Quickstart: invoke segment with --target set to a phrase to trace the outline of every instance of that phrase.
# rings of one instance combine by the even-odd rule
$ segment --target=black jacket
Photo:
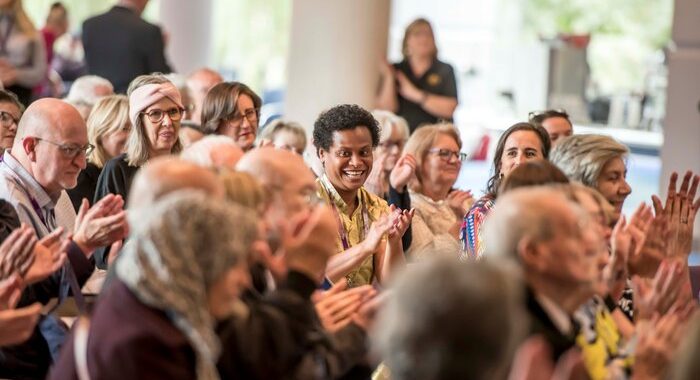
[[[125,93],[130,82],[137,76],[154,72],[170,73],[171,70],[164,57],[164,45],[162,33],[158,26],[148,23],[133,11],[125,7],[115,6],[109,12],[90,18],[84,22],[82,30],[82,39],[89,74],[99,75],[107,79],[113,84],[116,93]]]
[[[530,317],[530,324],[529,335],[541,335],[548,343],[552,350],[553,360],[556,360],[567,351],[575,346],[575,338],[578,328],[576,323],[572,319],[573,333],[570,335],[565,335],[561,333],[537,300],[531,288],[526,287],[526,304]]]

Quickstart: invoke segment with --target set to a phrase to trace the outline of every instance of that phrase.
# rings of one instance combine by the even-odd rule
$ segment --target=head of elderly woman
[[[248,258],[252,243],[258,236],[256,213],[246,207],[212,198],[203,192],[194,190],[181,190],[166,195],[155,202],[152,207],[136,209],[130,216],[132,236],[117,262],[117,275],[133,291],[148,304],[157,308],[185,314],[192,312],[186,308],[196,307],[208,311],[212,318],[221,319],[230,314],[232,303],[249,283]],[[183,305],[182,298],[195,304]],[[227,225],[232,228],[220,228]]]
[[[381,110],[373,110],[372,114],[378,122],[380,129],[379,144],[375,150],[375,161],[383,161],[383,170],[390,171],[393,169],[401,155],[404,147],[409,137],[410,133],[408,125],[405,119],[389,111]],[[385,160],[380,160],[380,156],[384,156]]]
[[[126,143],[130,133],[131,127],[131,123],[128,116],[129,105],[129,101],[127,97],[123,95],[109,95],[98,100],[93,108],[87,121],[88,131],[88,140],[95,148],[87,158],[90,162],[101,168],[109,160],[123,153],[126,147]]]
[[[461,152],[462,142],[457,129],[450,123],[423,126],[416,130],[408,140],[404,149],[404,154],[411,154],[416,160],[415,182],[411,184],[411,189],[424,194],[425,187],[451,189],[457,179],[464,156]]]
[[[180,122],[183,115],[184,109],[178,89],[162,74],[141,75],[130,83],[127,93],[129,97],[129,118],[132,124],[132,128],[127,145],[127,162],[133,166],[141,166],[151,158],[180,152],[182,147],[179,137]]]
[[[619,218],[625,200],[632,190],[626,179],[627,170],[625,160],[629,152],[627,147],[608,136],[589,134],[571,136],[564,139],[553,149],[550,155],[550,161],[559,167],[571,180],[580,182],[599,191],[614,208],[614,222]]]

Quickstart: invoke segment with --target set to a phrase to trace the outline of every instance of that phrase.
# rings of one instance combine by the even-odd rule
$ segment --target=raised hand
[[[469,210],[474,201],[471,191],[453,190],[448,194],[447,199],[448,204],[452,210],[460,221]]]
[[[384,197],[384,192],[389,189],[385,189],[386,175],[384,167],[388,154],[385,152],[378,152],[376,151],[374,156],[375,158],[371,169],[365,182],[364,187],[372,193],[381,197]]]
[[[398,91],[401,96],[415,103],[421,103],[425,97],[425,93],[414,85],[405,75],[405,74],[397,70],[396,75],[399,86]]]
[[[71,240],[67,239],[61,240],[61,236],[64,229],[60,227],[40,240],[34,247],[34,253],[35,259],[33,264],[28,271],[25,277],[26,283],[34,283],[43,280],[61,268],[65,262],[67,256],[66,253]]]
[[[37,303],[20,309],[12,309],[0,311],[0,346],[12,345],[24,342],[29,338],[34,330],[40,314],[42,304]]]
[[[37,240],[34,230],[23,224],[19,228],[15,229],[3,242],[0,246],[0,280],[6,279],[16,272],[20,277],[24,277],[34,261],[34,246]]]
[[[400,157],[396,164],[390,173],[390,183],[393,188],[400,192],[414,177],[417,165],[416,159],[410,154],[405,154]]]
[[[347,290],[347,280],[344,278],[335,284],[327,292],[318,292],[313,298],[316,310],[320,320],[325,329],[330,332],[335,332],[346,326],[352,321],[352,317],[364,302],[373,298],[376,294],[376,290],[369,285],[360,286]]]
[[[401,239],[407,230],[410,226],[413,217],[415,213],[415,209],[407,210],[402,210],[398,208],[394,205],[391,205],[389,214],[393,220],[393,226],[390,230],[388,235],[389,239]]]
[[[653,195],[652,199],[657,217],[661,216],[667,220],[670,237],[668,241],[668,255],[681,258],[687,258],[692,249],[692,235],[694,226],[695,218],[700,207],[700,198],[695,199],[700,181],[700,177],[688,171],[684,176],[680,189],[677,191],[676,187],[678,176],[677,172],[672,173],[669,183],[665,205],[663,207],[659,197]]]
[[[682,275],[683,271],[681,263],[673,261],[663,261],[660,266],[653,280],[646,280],[634,275],[632,279],[633,288],[635,297],[635,320],[646,320],[651,319],[654,313],[665,314],[678,299],[681,293],[685,280]]]
[[[110,194],[105,197],[96,203],[93,207],[89,207],[87,200],[84,199],[82,204],[77,214],[73,239],[84,252],[89,255],[98,247],[109,246],[115,241],[124,239],[128,233],[128,224],[125,211],[123,209],[124,202],[121,196]]]

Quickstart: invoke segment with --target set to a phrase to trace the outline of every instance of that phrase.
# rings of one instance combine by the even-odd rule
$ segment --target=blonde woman
[[[86,168],[79,174],[77,187],[67,191],[77,212],[83,199],[93,200],[99,176],[106,162],[124,152],[131,127],[128,115],[129,106],[127,97],[123,95],[112,95],[100,99],[95,105],[87,121],[89,143],[96,147],[88,157]]]
[[[16,94],[23,105],[27,105],[31,102],[32,89],[43,81],[47,74],[47,68],[46,53],[43,39],[23,9],[22,0],[0,0],[0,25],[3,38],[0,47],[0,83],[8,90]]]
[[[432,255],[436,252],[452,252],[457,259],[460,255],[459,234],[462,216],[468,211],[473,201],[471,192],[453,189],[461,168],[462,161],[466,159],[466,154],[461,153],[462,142],[457,130],[452,124],[437,124],[422,127],[413,134],[406,144],[404,154],[414,156],[416,163],[415,178],[409,185],[409,193],[415,213],[412,225],[412,244],[406,255],[413,260]]]

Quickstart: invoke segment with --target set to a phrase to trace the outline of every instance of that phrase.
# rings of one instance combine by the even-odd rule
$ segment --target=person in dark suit
[[[529,335],[541,335],[550,346],[554,361],[575,345],[575,338],[578,329],[572,318],[574,312],[591,297],[593,287],[600,273],[596,251],[589,249],[595,238],[590,219],[582,209],[566,197],[566,188],[542,187],[531,187],[507,192],[492,211],[485,225],[485,236],[489,257],[496,256],[509,257],[516,260],[522,269],[526,290],[526,307],[530,316]]]
[[[107,12],[84,21],[82,39],[89,73],[107,78],[113,84],[116,93],[125,93],[130,82],[138,76],[155,72],[168,73],[172,71],[166,60],[164,54],[164,42],[162,33],[160,28],[143,20],[140,16],[149,0],[119,0],[116,6]]]

